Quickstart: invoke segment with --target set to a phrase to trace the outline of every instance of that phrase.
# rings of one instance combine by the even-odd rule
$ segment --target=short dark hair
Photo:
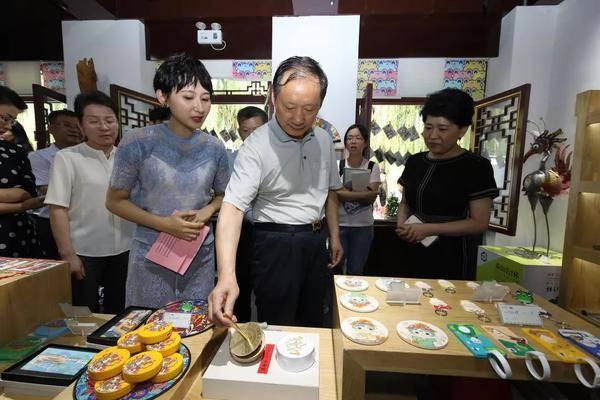
[[[115,113],[115,117],[119,115],[115,106],[112,100],[109,96],[104,93],[100,91],[89,91],[77,95],[74,102],[74,106],[75,114],[81,123],[83,116],[85,107],[89,105],[98,105],[105,106],[111,109]]]
[[[15,106],[18,110],[22,111],[28,108],[25,102],[16,92],[9,88],[5,86],[0,86],[0,104],[5,105],[11,105]]]
[[[156,107],[150,110],[149,111],[149,120],[152,121],[165,121],[169,119],[171,115],[170,110],[169,108],[165,107]]]
[[[29,139],[23,126],[19,122],[15,122],[15,124],[9,129],[12,133],[14,137],[14,144],[21,146],[28,153],[34,150],[32,145]]]
[[[452,88],[447,88],[429,95],[420,113],[424,123],[428,116],[443,117],[462,128],[471,125],[474,112],[474,102],[471,96],[467,93],[461,90]]]
[[[237,120],[238,124],[246,120],[256,117],[260,117],[263,123],[267,123],[268,119],[266,112],[259,108],[254,106],[248,106],[239,110],[237,114]]]
[[[369,139],[369,132],[365,126],[360,124],[354,124],[350,126],[349,126],[344,135],[344,145],[348,144],[347,143],[347,134],[353,129],[358,129],[365,143],[368,143]]]
[[[309,57],[294,56],[285,60],[278,66],[273,79],[273,89],[275,97],[279,94],[282,86],[295,79],[309,75],[317,77],[320,85],[320,98],[322,103],[326,95],[328,84],[328,80],[326,75],[317,61]],[[289,76],[285,82],[281,82],[285,73],[290,70],[293,71]]]
[[[213,95],[213,89],[210,75],[206,69],[202,62],[186,54],[183,53],[171,56],[160,65],[155,74],[153,82],[154,90],[161,90],[167,97],[174,90],[178,92],[186,86],[200,84],[204,89],[208,90],[211,96]]]
[[[47,118],[49,123],[53,123],[60,117],[70,117],[77,118],[77,116],[73,111],[65,109],[61,109],[61,110],[52,111],[48,116]]]

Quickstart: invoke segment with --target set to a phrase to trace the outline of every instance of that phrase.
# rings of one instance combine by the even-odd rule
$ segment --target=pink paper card
[[[209,226],[205,225],[201,230],[197,238],[192,241],[188,241],[177,238],[167,233],[161,232],[149,251],[146,255],[147,259],[168,269],[181,275],[185,274],[195,256],[199,250],[210,230]]]

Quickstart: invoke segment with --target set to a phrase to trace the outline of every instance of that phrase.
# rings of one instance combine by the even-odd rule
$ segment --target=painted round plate
[[[157,398],[175,385],[185,374],[189,368],[191,356],[190,350],[184,344],[180,344],[179,353],[183,358],[183,370],[175,377],[165,382],[159,383],[154,383],[148,381],[137,384],[130,393],[120,398],[119,400],[149,400]],[[73,391],[73,400],[97,400],[94,391],[94,387],[95,381],[89,379],[87,372],[79,377],[75,384]]]
[[[335,279],[336,285],[342,289],[349,291],[358,292],[366,290],[370,286],[366,280],[360,278],[348,276],[340,276]]]
[[[209,321],[207,316],[208,310],[208,302],[205,300],[188,300],[184,301],[177,301],[169,303],[162,308],[156,311],[146,320],[146,324],[160,320],[163,320],[173,325],[173,330],[179,334],[183,338],[198,334],[212,327],[213,323]]]
[[[433,350],[444,348],[448,343],[448,337],[444,331],[432,324],[426,322],[415,320],[406,320],[399,323],[396,328],[399,335],[406,342],[416,347]]]
[[[403,283],[405,288],[410,288],[409,284],[402,279],[400,278],[378,278],[375,282],[376,287],[381,290],[385,292],[389,291],[391,288],[391,284],[394,282]]]
[[[380,303],[373,297],[367,295],[363,293],[358,293],[352,292],[343,294],[340,298],[340,303],[346,308],[352,311],[361,312],[372,312],[378,309]]]
[[[351,317],[343,321],[341,325],[342,333],[350,340],[357,343],[365,345],[377,345],[385,342],[389,334],[388,329],[380,322],[374,319],[366,317]]]

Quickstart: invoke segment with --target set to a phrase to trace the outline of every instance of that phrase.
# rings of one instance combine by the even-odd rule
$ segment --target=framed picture
[[[144,323],[155,310],[155,309],[133,306],[132,306],[125,309],[125,310],[108,321],[87,337],[87,342],[108,346],[113,346],[117,344],[117,340],[124,334],[134,330]]]
[[[89,362],[100,350],[88,348],[50,344],[24,359],[6,369],[1,375],[2,380],[51,385],[60,386],[68,386],[73,382],[84,372],[86,367]]]

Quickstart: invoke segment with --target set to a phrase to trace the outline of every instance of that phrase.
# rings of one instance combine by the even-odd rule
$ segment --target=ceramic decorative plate
[[[392,282],[394,282],[403,283],[405,288],[409,288],[410,287],[408,283],[406,283],[403,279],[399,278],[378,278],[375,283],[376,287],[381,290],[385,292],[389,291],[391,287]]]
[[[436,326],[426,322],[415,320],[405,320],[397,324],[397,332],[402,339],[408,343],[416,347],[433,350],[444,348],[448,343],[448,337],[446,333]]]
[[[355,277],[347,276],[340,276],[335,279],[336,285],[342,289],[349,291],[358,292],[366,290],[369,286],[368,282],[364,279]]]
[[[160,320],[171,323],[174,331],[178,333],[183,338],[188,337],[202,332],[212,327],[214,324],[207,319],[208,303],[206,300],[187,300],[185,301],[177,301],[169,303],[162,308],[156,311],[150,316],[146,322],[148,324]]]
[[[373,297],[367,295],[363,293],[344,293],[340,298],[340,303],[346,308],[352,311],[361,312],[372,312],[378,309],[380,303]]]
[[[389,334],[388,329],[380,322],[371,318],[365,317],[351,317],[343,321],[341,325],[342,333],[350,340],[357,343],[365,345],[377,345],[385,342]]]
[[[190,363],[191,354],[189,350],[185,345],[181,344],[179,352],[183,358],[183,370],[175,377],[165,382],[159,383],[153,383],[149,381],[138,383],[130,393],[118,400],[149,400],[157,398],[175,385],[185,374],[189,367]],[[79,377],[74,386],[73,391],[73,400],[95,400],[94,387],[95,382],[89,379],[87,372]]]

